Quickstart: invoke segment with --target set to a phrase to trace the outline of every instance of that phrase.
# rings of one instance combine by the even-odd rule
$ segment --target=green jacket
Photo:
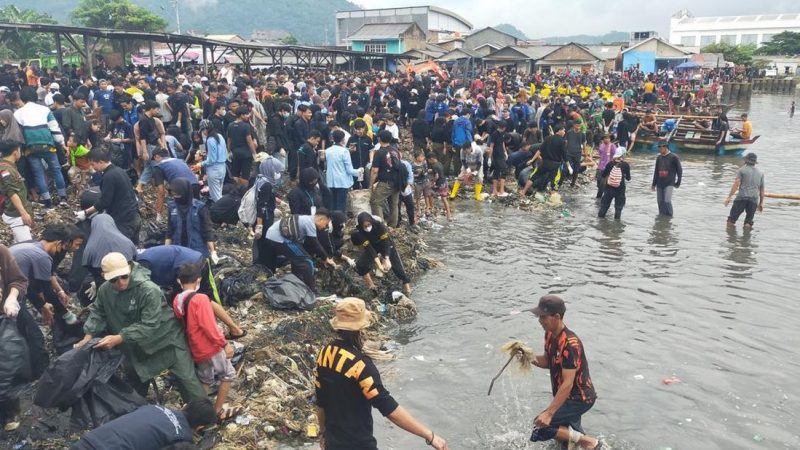
[[[30,214],[33,212],[31,204],[29,200],[24,178],[20,174],[15,164],[5,160],[0,160],[0,192],[9,198],[6,201],[4,213],[10,217],[19,218],[21,214],[14,205],[10,199],[14,194],[18,195],[27,213]]]
[[[96,299],[90,306],[90,314],[84,326],[85,333],[95,336],[106,334],[119,334],[124,338],[121,347],[141,381],[147,381],[176,363],[181,352],[186,353],[183,358],[190,358],[183,327],[175,317],[172,309],[168,307],[163,294],[159,287],[150,280],[150,271],[134,262],[129,287],[121,292],[114,290],[110,283],[104,283],[98,290]]]

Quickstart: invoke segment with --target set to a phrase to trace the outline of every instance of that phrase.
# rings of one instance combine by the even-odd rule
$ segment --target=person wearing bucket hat
[[[549,370],[550,374],[552,391],[554,398],[546,409],[536,416],[533,430],[530,440],[534,442],[554,440],[564,443],[576,444],[584,449],[599,450],[605,447],[601,440],[584,434],[580,418],[593,407],[596,399],[596,393],[590,376],[588,363],[582,342],[579,337],[564,324],[564,318],[566,307],[563,299],[555,295],[544,295],[539,300],[537,306],[526,310],[538,317],[539,324],[545,331],[544,347],[545,353],[534,357],[531,362],[537,367]]]
[[[733,227],[741,214],[746,212],[744,229],[752,228],[756,211],[763,212],[764,193],[765,193],[764,175],[756,166],[758,159],[756,153],[749,153],[743,157],[745,164],[736,172],[736,177],[729,193],[724,202],[724,206],[728,206],[732,198],[736,195],[727,220],[728,226]]]
[[[84,325],[85,338],[75,344],[76,348],[84,346],[95,336],[106,335],[93,346],[98,349],[108,349],[120,346],[126,357],[126,380],[141,396],[146,396],[151,380],[165,370],[170,370],[177,380],[182,399],[186,402],[207,397],[205,391],[197,378],[182,326],[167,303],[161,290],[150,278],[150,271],[134,262],[129,262],[126,256],[116,251],[104,256],[101,262],[102,276],[106,282],[97,288],[97,296],[89,308],[89,316]]]
[[[373,423],[371,410],[373,406],[397,426],[424,439],[427,444],[438,450],[444,450],[448,448],[445,440],[415,418],[397,403],[382,384],[380,374],[371,359],[364,352],[364,330],[374,322],[373,312],[368,311],[363,300],[349,296],[336,304],[334,317],[330,322],[338,337],[319,351],[316,362],[315,383],[317,414],[322,450],[377,449],[377,442],[373,435]]]
[[[626,181],[630,181],[631,177],[630,172],[630,166],[623,158],[627,150],[623,147],[618,147],[615,151],[612,161],[607,164],[601,175],[606,180],[600,206],[598,213],[598,218],[604,218],[613,200],[615,208],[614,218],[618,221],[621,217],[621,213],[626,201],[625,190],[626,192]]]

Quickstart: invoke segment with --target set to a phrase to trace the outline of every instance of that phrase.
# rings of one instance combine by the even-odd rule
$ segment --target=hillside
[[[597,44],[619,42],[628,42],[630,33],[626,32],[613,31],[602,35],[583,35],[560,36],[537,38],[537,40],[542,40],[549,44],[563,44],[571,42],[582,44]]]
[[[282,29],[292,33],[301,43],[314,44],[325,44],[327,31],[327,42],[332,45],[335,40],[335,11],[347,9],[359,9],[359,6],[346,0],[291,0],[193,0],[179,2],[181,6],[180,11],[181,29],[184,33],[189,30],[203,34],[239,34],[247,38],[256,30]],[[21,8],[29,8],[49,13],[61,23],[67,23],[69,14],[78,4],[78,0],[41,0],[11,1],[6,0],[1,3],[14,3]],[[169,31],[175,31],[175,13],[170,2],[159,0],[132,0],[133,3],[140,5],[165,18],[170,22]]]
[[[523,32],[513,25],[508,23],[504,23],[492,27],[498,30],[511,35],[519,39],[528,40],[528,38]]]

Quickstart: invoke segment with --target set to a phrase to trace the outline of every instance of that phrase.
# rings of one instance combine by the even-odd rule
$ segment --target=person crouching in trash
[[[380,374],[371,359],[364,352],[364,330],[370,326],[372,316],[361,299],[350,297],[337,303],[334,317],[330,323],[338,335],[331,343],[320,350],[316,359],[315,382],[317,417],[321,437],[320,448],[326,450],[378,449],[377,442],[373,435],[372,407],[376,408],[395,425],[425,440],[426,444],[437,450],[447,450],[447,444],[445,440],[415,418],[397,403],[382,384]]]
[[[385,224],[378,218],[367,212],[362,212],[357,217],[356,229],[351,234],[351,240],[354,246],[361,247],[363,251],[356,261],[355,268],[357,273],[364,278],[365,283],[369,289],[377,289],[369,272],[374,267],[384,272],[392,270],[403,283],[403,291],[407,296],[411,293],[410,279],[406,273],[402,262]]]

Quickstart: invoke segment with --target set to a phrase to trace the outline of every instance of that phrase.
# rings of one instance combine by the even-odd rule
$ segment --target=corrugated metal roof
[[[360,41],[365,40],[396,39],[403,33],[413,26],[413,23],[389,23],[383,24],[378,23],[374,24],[366,24],[364,25],[346,39],[350,41],[356,40]]]

